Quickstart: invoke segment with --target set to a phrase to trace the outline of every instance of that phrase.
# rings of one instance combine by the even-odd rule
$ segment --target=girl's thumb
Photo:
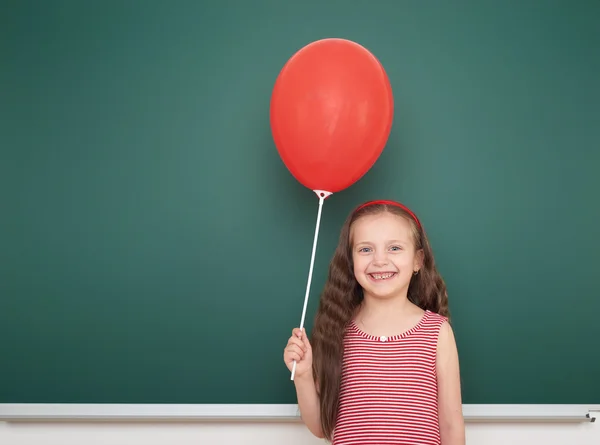
[[[302,328],[301,338],[304,344],[307,348],[309,351],[311,348],[311,346],[308,337],[306,333],[305,328]]]

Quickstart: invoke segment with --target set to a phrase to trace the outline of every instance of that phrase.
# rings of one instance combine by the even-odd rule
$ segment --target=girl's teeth
[[[387,279],[394,275],[392,274],[394,273],[389,273],[385,274],[372,274],[372,276],[376,279]]]

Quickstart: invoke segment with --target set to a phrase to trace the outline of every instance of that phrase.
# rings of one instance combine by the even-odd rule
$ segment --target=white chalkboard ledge
[[[0,404],[0,421],[22,422],[45,421],[126,421],[130,422],[149,421],[171,422],[176,421],[228,421],[245,422],[300,421],[298,406],[293,404],[164,404]],[[465,404],[462,409],[466,422],[594,422],[600,415],[600,405],[559,405]]]

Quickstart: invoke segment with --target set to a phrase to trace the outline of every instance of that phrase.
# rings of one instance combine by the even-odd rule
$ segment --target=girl
[[[295,386],[302,419],[313,435],[332,441],[334,445],[366,444],[425,444],[464,445],[465,441],[457,348],[448,319],[448,302],[445,284],[436,269],[430,245],[419,220],[410,209],[395,201],[370,201],[360,206],[350,214],[342,228],[340,240],[330,265],[328,278],[318,306],[310,343],[304,331],[294,329],[284,351],[284,361],[290,371],[296,360]]]

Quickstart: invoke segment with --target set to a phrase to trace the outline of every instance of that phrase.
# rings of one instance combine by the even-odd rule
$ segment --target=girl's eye
[[[398,246],[392,246],[391,249],[395,251],[401,250],[402,249]]]
[[[359,251],[360,252],[366,252],[370,249],[366,247],[362,247],[364,248],[360,248]]]

